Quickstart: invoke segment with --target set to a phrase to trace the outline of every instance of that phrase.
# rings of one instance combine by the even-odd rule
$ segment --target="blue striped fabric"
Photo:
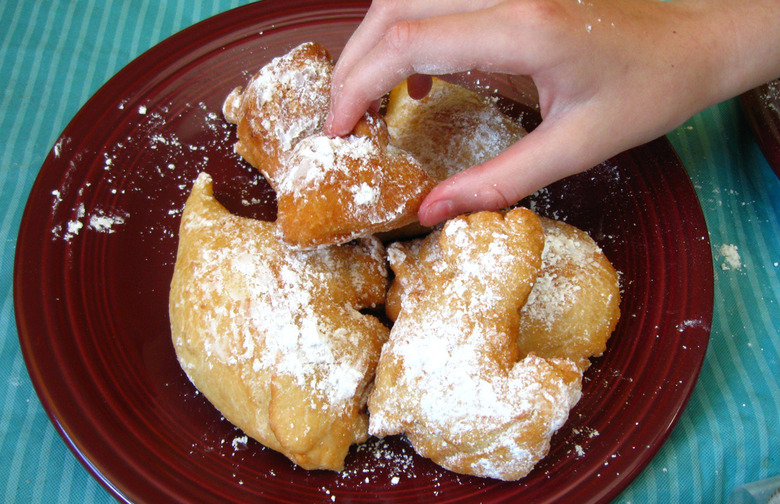
[[[736,101],[732,100],[702,112],[669,135],[694,183],[709,227],[715,270],[715,302],[711,341],[698,385],[676,429],[645,471],[615,501],[622,503],[675,502],[725,502],[734,486],[780,474],[780,221],[780,183],[754,143]],[[96,90],[126,63],[164,38],[200,20],[247,2],[218,0],[208,2],[176,0],[31,0],[0,2],[0,251],[0,503],[26,503],[34,502],[97,503],[114,501],[73,457],[48,420],[34,392],[20,352],[13,311],[12,272],[16,238],[26,198],[43,160],[67,122]],[[730,263],[734,249],[738,252],[741,265]]]
[[[67,122],[100,86],[132,59],[165,38],[202,19],[249,2],[244,1],[74,0],[0,1],[0,87],[3,91],[0,105],[0,455],[0,503],[92,503],[115,502],[110,494],[94,480],[69,451],[49,421],[32,388],[20,351],[13,312],[12,273],[16,237],[27,196],[44,159]]]

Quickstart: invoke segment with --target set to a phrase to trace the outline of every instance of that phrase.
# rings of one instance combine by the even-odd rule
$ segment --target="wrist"
[[[691,54],[695,58],[701,56],[708,71],[704,75],[713,85],[710,105],[730,98],[780,76],[780,32],[777,28],[780,24],[780,3],[776,0],[678,0],[677,4],[687,11],[689,20],[701,35],[703,47],[699,47],[700,54]]]

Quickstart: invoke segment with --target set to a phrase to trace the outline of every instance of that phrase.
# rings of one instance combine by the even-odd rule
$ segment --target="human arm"
[[[334,71],[330,114],[325,130],[334,135],[346,134],[369,105],[407,76],[418,74],[443,74],[474,69],[532,76],[538,90],[543,121],[535,130],[492,160],[459,173],[437,186],[422,203],[418,217],[427,226],[466,211],[504,208],[556,180],[587,169],[620,152],[663,135],[700,110],[780,75],[780,0],[676,0],[665,2],[650,0],[454,0],[446,1],[376,0],[341,55]]]

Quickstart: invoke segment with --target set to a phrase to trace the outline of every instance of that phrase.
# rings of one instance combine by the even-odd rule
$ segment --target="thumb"
[[[544,121],[537,128],[496,157],[458,173],[437,185],[427,196],[420,206],[418,217],[422,225],[431,226],[462,213],[483,210],[498,210],[513,205],[525,197],[550,184],[565,177],[586,170],[618,152],[610,152],[608,144],[597,147],[590,124],[583,126],[591,121],[580,121],[574,117],[567,117],[560,122]]]

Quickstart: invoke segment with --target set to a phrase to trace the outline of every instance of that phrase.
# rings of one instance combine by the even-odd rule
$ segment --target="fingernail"
[[[331,106],[326,117],[326,119],[323,128],[324,133],[329,136],[333,136],[332,133],[332,125],[334,118],[333,112],[332,110],[332,106]]]
[[[425,226],[432,226],[456,214],[454,202],[450,200],[440,200],[431,204],[422,210],[420,217],[420,223]]]

